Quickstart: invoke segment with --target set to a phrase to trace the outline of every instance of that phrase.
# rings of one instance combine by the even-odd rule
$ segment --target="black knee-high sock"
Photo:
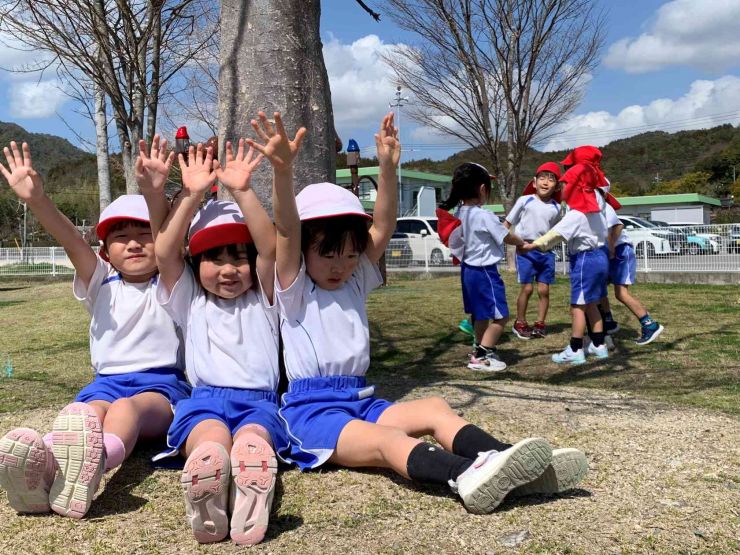
[[[478,453],[492,450],[503,451],[511,447],[511,444],[505,443],[498,440],[483,430],[472,424],[467,424],[461,428],[453,439],[452,452],[458,455],[471,459],[477,458]]]
[[[459,475],[472,465],[472,461],[464,457],[450,453],[438,446],[422,442],[412,449],[407,462],[407,472],[412,480],[425,483],[448,484],[450,480],[456,481]]]

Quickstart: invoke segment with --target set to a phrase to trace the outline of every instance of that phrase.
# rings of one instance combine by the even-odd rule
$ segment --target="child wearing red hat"
[[[189,396],[190,388],[184,378],[180,341],[174,322],[158,304],[155,297],[158,271],[146,202],[140,195],[125,195],[112,202],[102,213],[96,231],[101,243],[100,256],[96,255],[74,226],[54,205],[44,192],[42,178],[33,170],[30,149],[24,142],[21,152],[14,142],[4,150],[9,170],[0,164],[0,170],[18,197],[26,203],[43,226],[64,248],[75,269],[74,293],[91,315],[90,348],[95,379],[78,394],[75,402],[64,408],[55,419],[52,433],[43,438],[34,430],[22,428],[11,431],[0,442],[0,483],[7,492],[11,507],[22,513],[54,512],[79,519],[87,513],[103,473],[121,464],[133,450],[138,440],[164,437],[173,417],[173,405]],[[156,164],[166,164],[152,148]],[[161,174],[149,173],[148,178],[162,181]],[[136,174],[145,170],[139,161]]]
[[[278,350],[278,309],[273,301],[275,229],[250,184],[251,174],[263,158],[247,151],[241,138],[236,155],[228,142],[224,167],[213,159],[213,148],[189,147],[187,160],[179,156],[184,191],[162,224],[164,212],[155,208],[163,203],[163,191],[153,188],[144,192],[154,216],[155,253],[162,271],[157,293],[159,302],[183,330],[187,373],[194,389],[191,397],[180,404],[166,438],[173,454],[180,451],[188,458],[181,476],[186,517],[198,543],[218,542],[229,535],[236,544],[253,545],[265,538],[278,470],[275,452],[283,450],[288,440],[278,413],[277,392],[279,377]],[[237,203],[212,200],[200,209],[202,198],[218,180],[229,190]],[[189,265],[182,255],[182,244],[188,230]]]
[[[294,141],[290,141],[278,112],[273,125],[262,112],[259,120],[251,122],[263,144],[250,142],[273,162],[274,177],[273,204],[278,235],[276,251],[276,293],[281,313],[281,325],[289,387],[282,399],[280,414],[289,431],[290,447],[285,457],[304,470],[317,468],[327,462],[346,467],[384,467],[414,481],[450,485],[461,497],[469,512],[491,513],[510,490],[539,478],[552,459],[550,447],[543,439],[529,438],[513,446],[499,441],[458,416],[441,397],[393,403],[375,397],[374,388],[364,380],[371,359],[366,300],[372,290],[383,284],[377,264],[394,232],[397,207],[396,168],[401,150],[392,114],[386,115],[376,136],[380,174],[372,225],[358,198],[345,189],[330,183],[309,184],[296,196],[292,186],[292,162],[298,152],[305,130],[299,130]],[[573,449],[566,455],[571,464],[558,465],[559,470],[534,487],[540,491],[570,488],[584,476],[587,465],[581,452]],[[433,445],[417,439],[421,435],[432,435],[441,445]]]
[[[527,252],[517,252],[516,259],[517,277],[521,287],[517,302],[517,317],[512,329],[513,333],[521,339],[544,337],[546,333],[545,321],[549,307],[549,287],[555,280],[555,255],[551,252],[544,253],[534,250]],[[518,234],[526,242],[531,242],[543,235],[553,227],[561,217],[560,195],[557,189],[560,176],[560,169],[557,163],[547,162],[538,167],[534,178],[525,188],[521,196],[516,202],[504,221],[504,226],[508,229],[515,225]],[[532,327],[528,325],[526,317],[528,303],[533,291],[532,281],[537,282],[537,290],[539,299],[537,319]]]
[[[600,174],[591,165],[575,164],[560,178],[563,184],[562,197],[570,209],[559,223],[547,233],[532,243],[525,246],[524,250],[534,249],[549,250],[563,241],[567,241],[570,263],[572,333],[570,342],[564,351],[552,356],[552,360],[557,363],[581,364],[585,362],[584,337],[588,318],[592,325],[593,337],[588,347],[589,353],[600,358],[608,358],[608,352],[605,344],[603,322],[597,306],[608,276],[608,259],[604,248],[607,238],[606,222],[596,196],[596,190],[601,184]]]

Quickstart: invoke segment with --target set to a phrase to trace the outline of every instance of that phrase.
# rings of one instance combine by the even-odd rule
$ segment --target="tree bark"
[[[101,213],[111,202],[111,194],[108,141],[107,122],[106,106],[105,95],[99,87],[95,85],[95,111],[96,145],[97,171],[98,179],[99,205]]]
[[[274,111],[280,111],[291,136],[302,126],[309,130],[294,168],[296,190],[317,182],[334,182],[336,158],[334,125],[328,77],[324,63],[319,29],[320,17],[320,0],[223,0],[222,4],[221,27],[219,109],[219,143],[223,152],[227,139],[235,143],[242,136],[254,136],[250,122],[261,109],[271,119]],[[253,187],[266,207],[271,208],[271,167],[263,163],[253,178]]]

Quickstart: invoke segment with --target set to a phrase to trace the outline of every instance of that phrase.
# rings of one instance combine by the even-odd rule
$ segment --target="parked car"
[[[412,251],[409,243],[409,239],[407,233],[399,233],[397,232],[393,234],[385,251],[386,263],[389,267],[405,267],[410,265],[412,261]]]
[[[720,240],[715,241],[702,234],[697,234],[694,229],[680,224],[670,224],[666,222],[653,220],[650,222],[656,225],[656,226],[679,234],[682,238],[680,249],[682,253],[694,255],[703,254],[718,254],[720,251]]]
[[[648,256],[648,257],[661,255],[680,254],[683,241],[683,237],[674,231],[664,230],[660,229],[652,223],[642,218],[631,216],[617,215],[624,226],[625,231],[635,247],[635,252],[638,257]]]
[[[730,233],[728,241],[728,251],[731,252],[736,253],[740,252],[740,225],[733,225],[730,230]]]
[[[445,264],[451,264],[452,258],[450,251],[440,240],[437,231],[437,218],[427,217],[402,217],[397,220],[396,233],[402,233],[407,235],[411,253],[411,262],[423,264],[427,262],[432,265],[439,266]]]
[[[713,233],[707,232],[700,226],[692,226],[688,225],[674,224],[675,228],[683,230],[689,237],[694,237],[694,242],[689,247],[689,254],[696,254],[703,253],[708,254],[719,254],[721,249],[722,240],[720,235]],[[693,245],[700,243],[698,251]]]

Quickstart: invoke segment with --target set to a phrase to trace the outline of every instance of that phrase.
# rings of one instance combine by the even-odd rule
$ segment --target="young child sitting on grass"
[[[522,340],[546,336],[546,318],[549,307],[549,298],[550,286],[555,280],[555,256],[553,252],[542,252],[536,250],[527,252],[517,252],[516,259],[517,277],[521,287],[517,300],[517,317],[512,329],[513,333]],[[560,196],[557,191],[560,174],[560,167],[555,162],[548,162],[537,168],[534,180],[529,183],[505,219],[504,226],[508,229],[515,225],[517,233],[526,242],[534,241],[551,229],[561,217]],[[532,327],[528,325],[526,315],[529,300],[533,292],[533,281],[537,282],[537,290],[539,299],[537,319]]]
[[[527,438],[513,446],[499,441],[481,429],[459,417],[441,397],[394,403],[376,398],[365,377],[370,361],[370,350],[366,298],[382,281],[377,264],[395,228],[397,205],[395,169],[401,152],[392,113],[384,117],[376,138],[380,171],[377,199],[372,224],[357,197],[345,189],[330,183],[308,185],[296,196],[292,184],[292,165],[306,129],[300,129],[291,142],[278,112],[273,125],[262,112],[259,121],[251,122],[262,143],[249,142],[272,162],[274,174],[273,205],[277,230],[275,290],[280,309],[285,365],[290,384],[282,399],[280,414],[287,427],[290,445],[283,458],[298,465],[302,470],[315,469],[328,462],[346,467],[378,467],[391,469],[409,480],[448,485],[459,495],[469,512],[491,513],[511,490],[534,482],[546,475],[534,489],[562,490],[574,486],[585,474],[587,466],[582,452],[568,449],[554,456],[548,443],[540,438]],[[417,438],[432,435],[440,445],[429,444]]]
[[[42,438],[35,430],[20,428],[9,432],[0,442],[0,484],[6,490],[11,506],[20,513],[39,513],[51,510],[61,515],[81,519],[88,511],[103,473],[121,464],[132,452],[138,440],[164,438],[173,417],[173,405],[191,394],[184,376],[180,340],[175,324],[155,298],[158,273],[147,206],[142,195],[125,195],[115,200],[102,213],[96,231],[101,242],[100,255],[96,255],[71,222],[56,207],[44,191],[41,176],[33,169],[30,148],[24,143],[21,151],[14,141],[4,150],[8,168],[0,164],[0,171],[18,197],[26,203],[43,227],[62,245],[75,268],[74,293],[91,315],[90,332],[90,350],[95,377],[55,419],[51,433]],[[136,164],[137,180],[163,185],[165,175],[160,169],[172,163],[166,155],[166,143],[161,146],[155,140],[150,157],[143,151]]]

